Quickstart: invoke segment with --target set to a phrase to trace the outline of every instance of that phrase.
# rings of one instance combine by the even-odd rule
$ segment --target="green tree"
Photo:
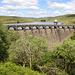
[[[22,40],[21,39],[17,40],[17,41],[12,43],[8,51],[9,53],[9,59],[14,62],[15,62],[19,63],[17,62],[22,62],[23,64],[23,66],[24,68],[27,60],[27,56],[26,49],[27,51],[26,43]]]
[[[39,62],[40,56],[41,55],[45,52],[47,52],[48,48],[48,44],[47,40],[41,37],[37,37],[39,38],[36,38],[32,40],[34,44],[38,45],[37,46],[37,50],[36,48],[35,53],[32,59],[33,59],[32,62],[33,66],[37,67],[37,65],[40,61]]]
[[[28,48],[28,51],[30,60],[30,68],[32,68],[32,65],[31,64],[33,64],[37,62],[38,60],[38,56],[43,52],[47,51],[47,45],[48,47],[47,43],[48,44],[46,39],[42,38],[43,37],[35,38],[33,36],[29,35],[28,36],[27,35],[25,39],[28,40],[28,44],[27,42],[28,46],[27,44]]]
[[[39,54],[39,53],[44,51],[47,50],[47,45],[46,43],[43,39],[39,38],[41,39],[37,38],[32,37],[34,36],[28,35],[23,39],[20,39],[18,40],[10,46],[10,49],[8,50],[10,55],[9,54],[10,58],[10,59],[14,59],[23,63],[23,65],[24,67],[27,62],[29,59],[29,65],[31,69],[32,67],[32,63],[34,58],[37,62],[37,57]],[[39,43],[39,44],[38,45],[38,43]],[[46,45],[45,46],[45,44],[46,44]],[[46,47],[46,48],[45,49],[45,47]]]
[[[11,60],[15,60],[14,59],[19,62],[22,62],[23,63],[23,67],[25,67],[25,65],[29,58],[30,62],[30,69],[31,67],[31,63],[32,55],[34,55],[34,53],[37,48],[36,43],[35,45],[32,41],[33,37],[31,36],[26,36],[26,38],[24,39],[20,39],[15,42],[11,43],[13,44],[11,45],[9,50],[8,50],[10,54],[9,57],[10,55]]]
[[[20,38],[19,32],[18,31],[10,30],[8,32],[10,41],[12,42],[10,43],[14,42]]]
[[[72,34],[68,39],[75,40],[75,32],[73,33]]]
[[[0,63],[0,75],[43,75],[43,74],[36,71],[34,71],[27,67],[25,68],[19,65],[19,66],[14,63],[8,62],[4,63]]]
[[[55,54],[55,58],[60,59],[61,59],[62,63],[58,62],[60,63],[59,66],[60,67],[61,65],[61,69],[64,69],[67,73],[71,75],[75,74],[74,70],[75,72],[75,41],[73,41],[75,40],[71,41],[66,40],[61,44],[56,45],[55,49],[55,53],[53,54]],[[62,67],[62,65],[63,65],[63,66]]]
[[[10,39],[9,39],[7,27],[0,24],[0,61],[4,61],[8,56],[8,52],[7,51],[9,47]]]

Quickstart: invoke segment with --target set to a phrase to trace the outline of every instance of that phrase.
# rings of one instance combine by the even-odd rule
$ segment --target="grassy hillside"
[[[20,17],[16,17],[4,16],[0,16],[0,22],[5,23],[24,23],[28,22],[32,22],[34,21],[27,18],[24,19]]]
[[[75,14],[68,14],[70,15],[66,15],[54,17],[55,20],[55,18],[59,20],[57,21],[63,22],[63,24],[75,24],[74,21],[75,23]],[[52,19],[53,21],[53,18]]]
[[[53,22],[55,18],[56,19],[60,22],[63,22],[63,24],[75,24],[75,14],[69,14],[67,15],[60,16],[54,17],[50,17],[38,18],[39,21],[43,19],[47,21]]]
[[[46,20],[48,22],[53,22],[55,18],[56,19],[60,22],[63,22],[63,24],[75,24],[75,14],[67,14],[69,15],[65,15],[53,17],[45,17],[39,18],[35,18],[21,17],[16,17],[4,16],[0,16],[0,21],[3,23],[20,23],[33,22],[40,22],[42,20]]]

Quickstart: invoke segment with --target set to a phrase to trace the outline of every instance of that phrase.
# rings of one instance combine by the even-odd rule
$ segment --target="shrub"
[[[0,63],[0,75],[44,75],[36,71],[34,71],[27,67],[28,68],[25,68],[21,66],[17,66],[16,64],[9,62],[5,63]]]

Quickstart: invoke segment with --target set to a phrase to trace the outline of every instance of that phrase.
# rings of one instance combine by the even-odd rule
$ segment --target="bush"
[[[21,66],[17,66],[16,64],[9,62],[5,63],[0,63],[0,75],[44,75],[36,71],[34,71],[28,68],[25,68]]]
[[[4,25],[0,24],[0,61],[2,61],[6,60],[6,59],[8,56],[8,52],[7,51],[9,47],[10,41],[8,31],[7,26],[2,26]]]

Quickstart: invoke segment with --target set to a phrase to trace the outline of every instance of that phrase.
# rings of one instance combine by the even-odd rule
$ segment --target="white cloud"
[[[50,16],[51,11],[46,10],[44,9],[45,10],[39,9],[41,10],[35,10],[37,11],[34,10],[26,12],[20,12],[19,10],[17,11],[12,11],[8,10],[10,11],[6,10],[2,10],[0,11],[0,15],[15,16],[26,17],[46,17]]]
[[[12,4],[19,5],[36,5],[38,2],[38,0],[4,0],[0,3]]]
[[[13,10],[26,9],[39,9],[38,4],[38,0],[4,0],[0,2],[2,3],[6,3],[8,5],[2,5],[4,6],[0,7],[0,9]]]
[[[1,11],[2,9],[5,10],[19,10],[23,9],[32,10],[38,9],[38,7],[36,6],[24,7],[26,6],[17,6],[9,5],[5,5],[1,7],[0,8]]]
[[[24,17],[24,13],[16,11],[12,11],[2,10],[0,11],[0,15],[5,16],[17,16]]]
[[[1,3],[6,3],[6,5],[4,4],[4,5],[0,7],[0,15],[4,15],[7,16],[5,15],[9,16],[13,16],[28,17],[46,17],[57,16],[67,14],[75,14],[75,0],[69,1],[71,2],[63,3],[58,3],[57,0],[46,0],[49,8],[50,8],[50,10],[48,9],[49,10],[45,9],[39,9],[38,5],[38,1],[40,0],[26,0],[28,1],[24,0],[4,0],[2,1],[1,2]],[[19,10],[24,9],[21,11]],[[27,11],[23,11],[26,10],[27,9]],[[54,9],[56,10],[51,10]],[[60,1],[62,0],[58,0]],[[35,10],[36,9],[38,10]]]
[[[75,14],[75,0],[72,0],[68,2],[64,3],[50,0],[46,0],[49,8],[52,9],[56,10],[52,13],[53,16],[53,14],[57,16],[60,15],[71,14]]]
[[[47,7],[52,8],[58,10],[75,10],[75,0],[69,1],[71,2],[64,3],[52,2],[50,1],[52,0],[47,0],[47,4],[50,6]]]
[[[42,9],[35,11],[36,10],[26,12],[22,12],[18,10],[19,11],[12,11],[2,10],[0,11],[0,15],[4,15],[5,17],[5,15],[10,16],[14,16],[27,17],[50,17],[62,15],[69,13],[72,13],[70,11],[62,12],[56,11],[52,11],[44,9]]]
[[[34,17],[45,17],[49,16],[50,13],[51,12],[45,9],[41,9],[37,11],[31,11],[26,13],[26,16],[29,17],[29,16]]]

